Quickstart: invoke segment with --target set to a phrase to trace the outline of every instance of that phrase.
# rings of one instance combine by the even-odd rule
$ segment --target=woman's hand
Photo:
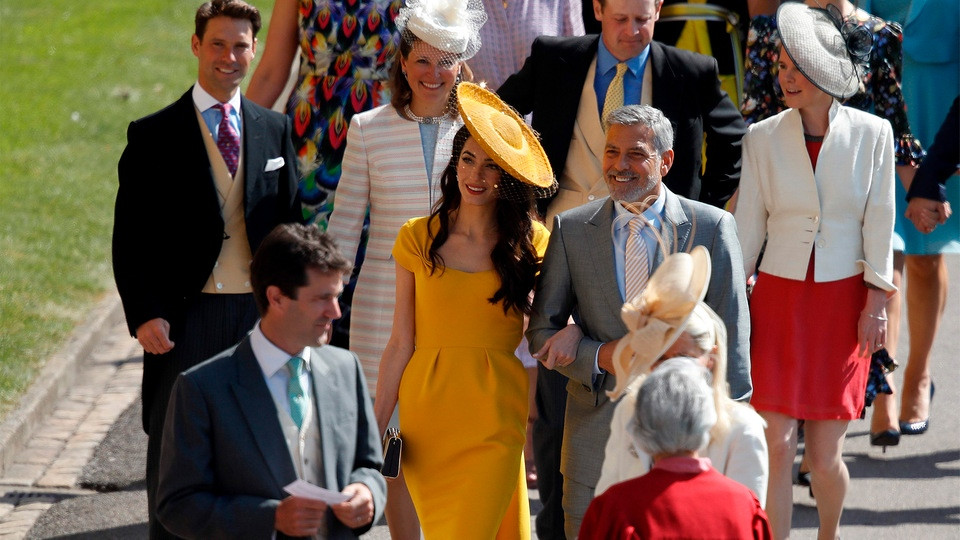
[[[878,289],[869,289],[866,302],[858,322],[858,330],[859,352],[860,356],[867,357],[884,346],[886,341],[887,321],[885,308],[886,302],[886,292]]]
[[[571,364],[575,360],[579,343],[583,336],[583,332],[577,324],[569,324],[549,338],[548,338],[543,347],[532,356],[538,360],[547,368],[552,370],[558,367],[564,367]]]

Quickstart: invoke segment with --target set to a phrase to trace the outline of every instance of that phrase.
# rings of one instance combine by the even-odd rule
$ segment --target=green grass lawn
[[[44,362],[112,284],[110,244],[116,186],[116,164],[124,146],[127,123],[175,101],[196,79],[196,60],[190,52],[193,17],[200,0],[101,0],[91,3],[62,0],[30,1],[0,2],[0,102],[5,106],[0,118],[0,418],[11,409]],[[273,0],[254,2],[263,12],[264,28],[259,35],[261,48]]]

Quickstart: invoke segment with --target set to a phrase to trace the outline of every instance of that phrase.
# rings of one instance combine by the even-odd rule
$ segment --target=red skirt
[[[814,265],[812,256],[804,282],[760,273],[751,297],[751,373],[754,390],[751,404],[756,410],[778,412],[798,419],[821,420],[850,420],[859,418],[863,409],[871,356],[859,356],[857,329],[867,290],[860,275],[836,281],[818,283],[813,281]]]

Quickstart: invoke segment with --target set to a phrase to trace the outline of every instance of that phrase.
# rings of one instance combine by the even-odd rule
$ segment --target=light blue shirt
[[[622,300],[625,296],[625,256],[626,244],[629,233],[629,222],[635,214],[626,209],[621,203],[617,202],[613,205],[615,210],[612,231],[612,239],[614,250],[614,262],[617,284]],[[661,228],[663,211],[665,204],[664,190],[661,184],[659,194],[656,200],[645,210],[641,214],[648,224],[641,229],[640,233],[647,251],[648,259],[648,274],[656,251],[659,247],[657,236]],[[599,367],[598,362],[599,348],[594,359],[593,375],[598,375],[603,372]]]
[[[428,187],[429,192],[432,192],[432,181],[434,160],[440,124],[427,124],[421,123],[419,126],[422,148],[424,156],[427,175]]]
[[[250,334],[250,341],[251,347],[263,373],[266,384],[275,402],[289,414],[290,409],[287,391],[290,375],[286,365],[292,356],[274,344],[262,333],[259,320]],[[310,365],[310,348],[305,348],[297,355],[304,361],[300,376],[301,387],[305,390],[304,394],[306,408],[312,407],[313,396]]]
[[[629,221],[635,215],[618,202],[614,206],[615,211],[612,235],[614,247],[614,259],[617,282],[621,297],[625,302],[625,255],[626,245],[629,234]],[[652,205],[641,214],[648,224],[641,229],[640,235],[644,242],[648,257],[648,275],[656,251],[659,247],[657,236],[661,226],[664,203],[663,189]]]
[[[616,65],[620,62],[609,51],[605,46],[601,37],[598,44],[596,71],[594,78],[594,88],[597,98],[598,111],[602,114],[606,96],[607,90],[616,73]],[[635,105],[640,103],[641,96],[643,75],[649,55],[650,45],[648,44],[638,56],[628,59],[625,63],[628,68],[624,75],[624,105]]]
[[[222,118],[222,114],[221,110],[212,108],[220,102],[204,90],[198,82],[193,87],[192,95],[195,105],[201,114],[215,142],[219,136],[219,125]],[[229,120],[231,125],[239,136],[242,136],[242,124],[240,114],[241,98],[241,94],[238,90],[231,98],[228,102],[232,108]]]

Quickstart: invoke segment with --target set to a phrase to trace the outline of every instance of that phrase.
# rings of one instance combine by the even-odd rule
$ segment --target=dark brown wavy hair
[[[491,254],[491,258],[500,281],[500,286],[488,302],[495,304],[502,301],[505,314],[514,308],[528,315],[531,309],[529,293],[533,289],[541,261],[533,244],[533,221],[537,217],[532,195],[523,202],[518,200],[497,198],[495,216],[498,234],[498,238]],[[449,237],[450,229],[450,215],[460,207],[461,199],[457,176],[457,166],[466,141],[471,136],[465,125],[455,135],[451,158],[441,177],[441,197],[431,214],[431,220],[436,219],[439,225],[436,235],[431,232],[431,244],[428,252],[432,275],[439,267],[441,274],[445,266],[439,250]],[[501,169],[501,179],[521,183]]]

